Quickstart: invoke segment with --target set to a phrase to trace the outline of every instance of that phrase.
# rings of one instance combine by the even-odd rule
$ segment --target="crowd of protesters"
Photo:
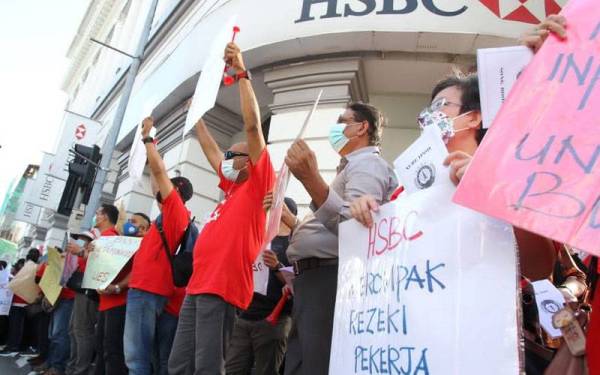
[[[122,225],[117,226],[119,211],[114,205],[104,204],[96,212],[94,228],[76,235],[62,251],[78,257],[78,268],[53,306],[42,296],[32,305],[15,295],[8,318],[0,321],[5,346],[0,355],[35,354],[28,361],[35,371],[46,374],[129,374],[285,374],[320,375],[328,373],[338,272],[338,223],[353,218],[367,226],[372,225],[372,211],[393,199],[403,199],[402,187],[379,150],[385,118],[376,107],[361,102],[350,103],[329,132],[330,144],[341,158],[335,179],[328,185],[320,174],[315,154],[302,139],[293,142],[284,159],[290,171],[302,184],[312,200],[310,214],[300,220],[295,201],[285,197],[278,233],[268,248],[261,253],[268,211],[272,208],[275,174],[263,135],[259,107],[239,48],[231,42],[225,50],[225,60],[236,72],[246,139],[222,152],[201,118],[196,123],[196,134],[202,150],[217,177],[224,197],[198,231],[186,204],[193,196],[193,186],[186,177],[170,178],[150,132],[155,122],[149,117],[142,121],[141,131],[160,215],[153,220],[143,213],[135,213]],[[564,343],[549,337],[540,328],[530,282],[548,278],[560,290],[587,327],[587,358],[590,374],[600,374],[600,317],[593,316],[600,308],[600,297],[593,299],[598,281],[598,260],[533,233],[515,228],[520,258],[526,374],[541,374],[554,368],[570,363]],[[453,183],[458,184],[485,134],[482,123],[477,74],[445,78],[432,89],[430,103],[418,117],[419,126],[440,126],[449,154],[447,161]],[[94,249],[93,241],[101,237],[118,235],[137,236],[142,240],[133,258],[105,290],[89,290],[80,288],[87,257]],[[566,19],[552,15],[522,39],[535,53],[550,33],[566,37]],[[185,286],[176,281],[173,258],[177,250],[193,253],[193,270]],[[254,293],[252,265],[259,254],[270,271],[266,294]],[[26,262],[38,263],[38,281],[46,269],[38,251],[33,248],[25,258],[13,264],[11,274],[15,275]],[[290,290],[281,270],[291,265],[294,271],[293,294],[286,300]],[[266,321],[280,301],[286,302],[274,322]]]

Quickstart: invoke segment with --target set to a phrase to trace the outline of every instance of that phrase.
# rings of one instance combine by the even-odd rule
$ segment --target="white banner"
[[[70,113],[65,113],[60,137],[57,138],[56,151],[55,156],[44,152],[44,157],[42,161],[30,203],[53,210],[57,210],[68,176],[68,162],[72,159],[72,155],[68,152],[77,144],[88,146],[92,146],[96,142],[101,126],[98,122]]]
[[[105,289],[117,276],[140,246],[141,238],[136,237],[116,236],[101,237],[93,242],[94,246],[94,250],[89,255],[86,268],[82,282],[82,287],[88,289]]]
[[[519,373],[519,348],[516,249],[512,227],[451,203],[454,187],[438,186],[418,192],[382,207],[376,216],[373,227],[368,229],[353,220],[340,224],[340,258],[330,366],[329,374],[412,374],[507,375]]]
[[[34,225],[37,225],[39,219],[41,208],[31,203],[32,193],[37,183],[37,179],[26,179],[26,185],[23,194],[22,203],[18,208],[15,215],[15,220],[27,223]],[[37,177],[39,178],[39,174]]]
[[[54,155],[49,153],[44,153],[43,158],[30,194],[28,198],[28,203],[53,210],[56,210],[60,201],[65,182],[66,181],[59,181],[57,169],[54,162]]]

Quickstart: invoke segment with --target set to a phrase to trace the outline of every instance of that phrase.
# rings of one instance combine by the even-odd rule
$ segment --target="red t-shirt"
[[[144,237],[133,259],[133,267],[129,287],[168,297],[172,295],[174,288],[172,277],[171,266],[164,249],[160,234],[154,222]],[[163,230],[171,252],[175,251],[189,223],[190,217],[189,213],[176,190],[175,189],[163,200],[162,209],[162,220]]]
[[[27,302],[19,296],[15,294],[13,296],[12,305],[19,306],[27,305]]]
[[[126,304],[127,293],[125,289],[119,294],[111,294],[99,295],[99,306],[98,311],[104,311],[116,307],[121,306]],[[122,280],[132,270],[129,262],[115,279],[112,283],[113,284]],[[101,232],[100,237],[109,236],[118,236],[119,234],[116,229],[113,227]]]
[[[266,215],[262,205],[265,194],[273,188],[275,173],[267,150],[265,148],[255,165],[249,164],[250,176],[243,184],[235,184],[224,178],[219,167],[220,187],[225,193],[225,199],[218,204],[199,235],[194,248],[194,256],[193,273],[187,288],[187,294],[216,294],[229,303],[243,309],[247,308],[253,296],[253,282],[252,265],[258,255],[265,233]]]
[[[173,295],[169,299],[165,307],[165,312],[170,314],[178,318],[181,308],[185,295],[185,287],[180,288],[175,288]]]
[[[59,296],[59,299],[63,299],[68,300],[74,299],[75,295],[74,291],[66,287],[63,287]],[[48,264],[44,263],[39,266],[39,267],[36,272],[36,276],[42,278],[45,271],[47,265]]]

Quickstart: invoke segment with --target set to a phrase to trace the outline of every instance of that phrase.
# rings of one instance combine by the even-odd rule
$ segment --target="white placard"
[[[381,207],[372,228],[368,229],[353,220],[340,224],[338,283],[329,374],[406,374],[519,375],[519,348],[516,249],[512,227],[451,203],[454,187],[442,185],[415,193]]]
[[[477,62],[483,127],[488,128],[491,126],[497,113],[504,102],[517,79],[520,74],[533,58],[533,54],[530,49],[524,46],[515,46],[511,47],[482,49],[477,50]]]
[[[89,254],[85,272],[82,282],[82,288],[89,289],[104,289],[117,277],[119,273],[125,266],[129,260],[138,249],[142,239],[137,237],[117,236],[103,236],[93,242],[94,250]]]
[[[197,83],[192,102],[187,114],[185,126],[183,131],[185,135],[205,113],[214,107],[223,76],[225,66],[225,62],[223,58],[226,46],[231,40],[237,16],[233,14],[223,25],[219,32],[213,39],[208,56],[204,64]]]
[[[553,326],[552,322],[552,318],[555,313],[562,309],[565,303],[565,300],[563,295],[548,279],[531,282],[534,289],[539,321],[543,329],[554,339],[562,337],[562,332]]]
[[[397,176],[406,193],[410,194],[424,189],[443,184],[450,184],[452,183],[449,177],[449,168],[443,165],[444,160],[448,154],[448,152],[443,141],[439,130],[433,126],[429,126],[424,129],[420,137],[403,152],[394,162],[394,168]]]
[[[141,131],[138,127],[135,132],[133,143],[131,148],[130,155],[128,161],[128,172],[134,186],[141,181],[143,174],[147,158],[146,148],[141,139]],[[155,137],[156,132],[156,128],[153,127],[150,132],[150,137]]]
[[[8,287],[10,271],[10,265],[4,269],[5,270],[0,271],[0,316],[8,316],[12,302],[13,294],[12,290]]]

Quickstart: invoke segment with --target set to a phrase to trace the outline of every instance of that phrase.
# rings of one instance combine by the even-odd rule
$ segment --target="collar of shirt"
[[[376,146],[367,146],[354,151],[346,155],[345,158],[349,161],[347,162],[355,161],[365,156],[372,154],[380,154],[380,149]]]
[[[101,236],[118,236],[119,234],[115,227],[112,227],[108,229],[102,232],[101,231]]]

